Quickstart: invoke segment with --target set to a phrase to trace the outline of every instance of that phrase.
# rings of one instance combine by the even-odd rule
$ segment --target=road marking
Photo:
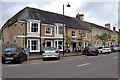
[[[41,64],[39,63],[30,63],[33,64]]]
[[[113,57],[115,59],[119,57]]]
[[[89,63],[84,63],[86,64],[77,65],[77,67],[80,67],[85,66],[91,64]]]
[[[8,65],[8,67],[16,67],[21,65],[23,64],[18,64],[14,65]]]

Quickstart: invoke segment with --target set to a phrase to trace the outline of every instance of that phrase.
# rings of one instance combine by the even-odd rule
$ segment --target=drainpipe
[[[41,50],[41,21],[40,24],[40,55],[42,53]]]

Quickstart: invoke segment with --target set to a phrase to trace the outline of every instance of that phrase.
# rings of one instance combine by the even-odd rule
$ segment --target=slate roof
[[[24,9],[20,11],[16,14],[10,19],[6,22],[4,26],[8,26],[13,23],[17,21],[18,20],[26,20],[30,19],[41,20],[42,23],[51,24],[57,23],[61,23],[61,24],[65,23],[65,26],[68,27],[74,28],[87,31],[91,31],[89,27],[82,21],[76,18],[71,17],[67,16],[64,16],[60,14],[50,12],[46,11],[45,11],[38,9],[28,7],[24,8]]]
[[[85,21],[83,21],[87,24],[91,27],[92,27],[104,30],[111,32],[113,32],[113,31],[105,27],[92,23]]]

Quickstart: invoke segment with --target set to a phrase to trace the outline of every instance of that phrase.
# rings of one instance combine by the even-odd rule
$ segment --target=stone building
[[[103,35],[101,34],[106,33],[111,35],[112,39],[107,41],[105,44],[105,46],[118,45],[118,34],[115,29],[115,27],[113,27],[113,32],[110,28],[110,24],[108,23],[109,24],[105,24],[105,27],[92,23],[85,21],[84,20],[84,15],[83,14],[79,14],[79,12],[76,16],[76,17],[80,19],[88,25],[91,30],[91,35],[90,36],[91,42],[91,46],[97,47],[104,46],[102,41],[101,41],[97,39],[96,38],[97,35]],[[78,17],[78,16],[79,16],[80,17]]]
[[[37,52],[37,53],[41,51],[46,47],[56,47],[60,50],[58,51],[63,51],[63,23],[64,25],[64,39],[65,47],[64,45],[65,50],[68,49],[68,51],[75,51],[76,47],[79,46],[79,48],[84,47],[89,44],[91,43],[89,35],[91,31],[89,27],[82,21],[76,18],[75,18],[54,13],[41,10],[33,8],[27,7],[20,11],[7,21],[4,25],[2,29],[3,29],[3,43],[13,44],[17,44],[18,47],[21,47],[26,48],[26,47],[30,49],[30,52]]]
[[[84,21],[84,15],[82,14],[78,14],[77,13],[76,18],[67,16],[64,16],[60,14],[50,12],[28,7],[26,7],[20,11],[7,21],[2,28],[2,42],[6,44],[16,44],[17,46],[18,47],[29,48],[31,53],[38,53],[42,51],[46,47],[56,47],[60,50],[58,51],[63,51],[63,30],[64,32],[64,49],[75,53],[76,47],[78,47],[81,49],[85,48],[85,47],[90,45],[96,47],[103,46],[101,41],[97,40],[95,37],[96,35],[100,35],[104,32],[109,33],[107,34],[112,34],[112,36],[114,39],[114,43],[112,43],[109,40],[107,44],[106,42],[106,46],[114,45],[118,43],[118,36],[116,32],[111,30],[110,29],[110,24],[106,24],[106,27],[100,26],[99,25]],[[64,31],[63,28],[63,24],[64,26]]]

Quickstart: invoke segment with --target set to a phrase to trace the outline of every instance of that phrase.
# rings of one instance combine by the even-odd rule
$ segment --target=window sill
[[[51,34],[44,34],[47,35],[53,35]]]
[[[29,34],[41,34],[38,32],[26,32]]]

